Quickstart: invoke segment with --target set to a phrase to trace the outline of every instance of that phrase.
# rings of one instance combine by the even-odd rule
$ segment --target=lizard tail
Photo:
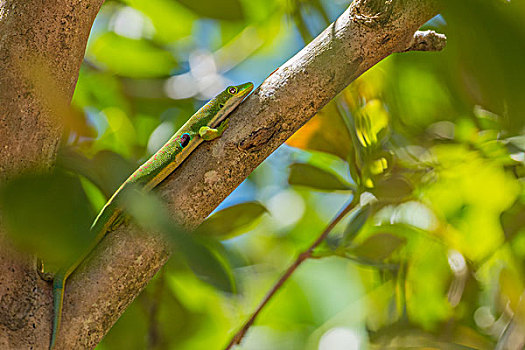
[[[54,348],[58,331],[59,329],[61,320],[63,303],[64,294],[65,278],[59,276],[55,276],[53,283],[53,304],[54,312],[53,325],[50,345],[49,349],[51,350]]]

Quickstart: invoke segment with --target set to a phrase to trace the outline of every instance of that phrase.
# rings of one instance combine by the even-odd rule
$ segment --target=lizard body
[[[170,139],[167,143],[133,173],[119,188],[107,202],[94,221],[90,230],[94,233],[95,237],[90,245],[76,261],[67,267],[61,269],[53,276],[53,295],[54,315],[50,349],[54,348],[61,320],[65,285],[67,279],[103,238],[109,230],[116,228],[120,223],[120,219],[123,213],[118,203],[121,195],[127,188],[137,185],[145,191],[149,191],[156,186],[180,165],[191,153],[196,147],[204,141],[209,141],[221,136],[228,124],[227,116],[234,110],[253,89],[253,83],[245,83],[237,86],[230,86],[207,103],[188,120]]]

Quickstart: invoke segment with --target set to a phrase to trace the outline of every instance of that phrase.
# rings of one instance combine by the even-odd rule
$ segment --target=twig
[[[268,293],[240,330],[233,336],[230,342],[224,350],[229,350],[235,345],[239,344],[250,327],[251,327],[258,315],[270,300],[290,277],[299,266],[307,259],[311,257],[314,249],[321,244],[334,227],[359,203],[359,194],[355,192],[353,200],[341,210],[320,235],[305,251],[301,253],[275,284]]]
[[[417,51],[441,51],[446,45],[446,37],[444,34],[438,33],[432,30],[428,30],[426,31],[417,31],[412,38],[406,49],[405,49],[400,52]]]

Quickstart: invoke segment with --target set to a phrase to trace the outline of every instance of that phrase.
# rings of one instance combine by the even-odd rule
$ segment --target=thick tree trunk
[[[231,117],[230,127],[219,140],[201,145],[183,165],[160,186],[159,190],[176,220],[191,229],[195,227],[270,154],[348,84],[368,69],[390,54],[418,46],[414,38],[415,31],[437,12],[432,0],[356,0],[341,16],[313,41],[266,80]],[[60,120],[54,117],[53,105],[68,102],[72,94],[90,26],[102,1],[59,1],[53,2],[12,0],[0,2],[0,53],[2,69],[0,80],[0,178],[4,180],[27,169],[47,167],[52,163],[59,136]],[[154,234],[142,234],[136,226],[123,225],[104,239],[91,256],[71,277],[66,287],[63,323],[57,346],[66,349],[93,348],[167,259],[171,252],[165,240]],[[0,348],[44,348],[48,345],[52,311],[50,286],[36,277],[31,259],[14,253],[5,240],[0,242],[0,265],[5,272],[0,276]],[[44,96],[38,87],[47,84],[51,76],[51,88],[58,95]],[[40,63],[38,72],[31,63],[37,59]]]
[[[67,106],[73,94],[90,29],[103,0],[57,0],[53,1],[31,0],[2,0],[0,7],[0,184],[25,171],[44,170],[52,166],[60,137],[62,106]],[[52,311],[49,284],[37,277],[34,259],[18,252],[7,242],[3,231],[0,215],[0,349],[44,349],[49,345]]]

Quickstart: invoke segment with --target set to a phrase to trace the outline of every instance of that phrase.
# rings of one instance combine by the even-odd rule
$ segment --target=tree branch
[[[377,1],[356,0],[340,17],[307,46],[272,74],[231,116],[229,129],[216,141],[203,144],[172,174],[159,186],[158,191],[165,200],[175,220],[189,229],[193,229],[268,156],[310,118],[351,82],[382,59],[409,46],[417,29],[437,13],[434,1],[410,0],[392,1],[383,14],[382,8],[372,7]],[[166,241],[157,235],[143,235],[136,226],[124,225],[107,236],[91,256],[71,278],[66,288],[63,323],[69,325],[61,329],[59,341],[62,348],[93,348],[149,280],[168,258],[170,250]]]
[[[340,212],[329,224],[318,237],[305,251],[298,255],[296,259],[288,268],[274,285],[256,309],[242,327],[232,338],[230,342],[226,347],[225,350],[229,350],[235,345],[239,344],[249,329],[253,324],[259,314],[277,292],[281,289],[284,284],[292,275],[299,266],[306,260],[312,257],[313,252],[326,238],[333,229],[359,202],[359,196],[355,193],[352,201],[343,208]]]
[[[270,154],[349,83],[385,57],[410,47],[415,31],[436,13],[434,0],[356,0],[339,18],[307,46],[270,76],[232,115],[230,127],[219,140],[201,145],[158,189],[177,221],[190,229],[194,228]],[[43,57],[48,71],[40,81],[51,81],[63,101],[70,101],[91,23],[103,0],[60,0],[51,3],[33,0],[6,0],[0,4],[0,64],[3,69],[0,78],[0,176],[3,180],[26,169],[50,166],[54,158],[60,127],[50,106],[34,87],[40,85],[21,80],[20,68],[37,57]],[[168,258],[171,249],[165,239],[155,234],[145,234],[129,223],[109,234],[74,274],[66,286],[63,323],[56,348],[93,348]],[[2,252],[0,263],[4,266],[16,266],[12,275],[0,277],[1,315],[15,315],[15,322],[0,324],[0,348],[44,348],[48,345],[52,314],[50,286],[37,279],[27,260],[18,266]],[[8,293],[5,288],[17,283],[22,286]],[[29,339],[16,344],[13,339]],[[32,76],[31,70],[22,74]]]

